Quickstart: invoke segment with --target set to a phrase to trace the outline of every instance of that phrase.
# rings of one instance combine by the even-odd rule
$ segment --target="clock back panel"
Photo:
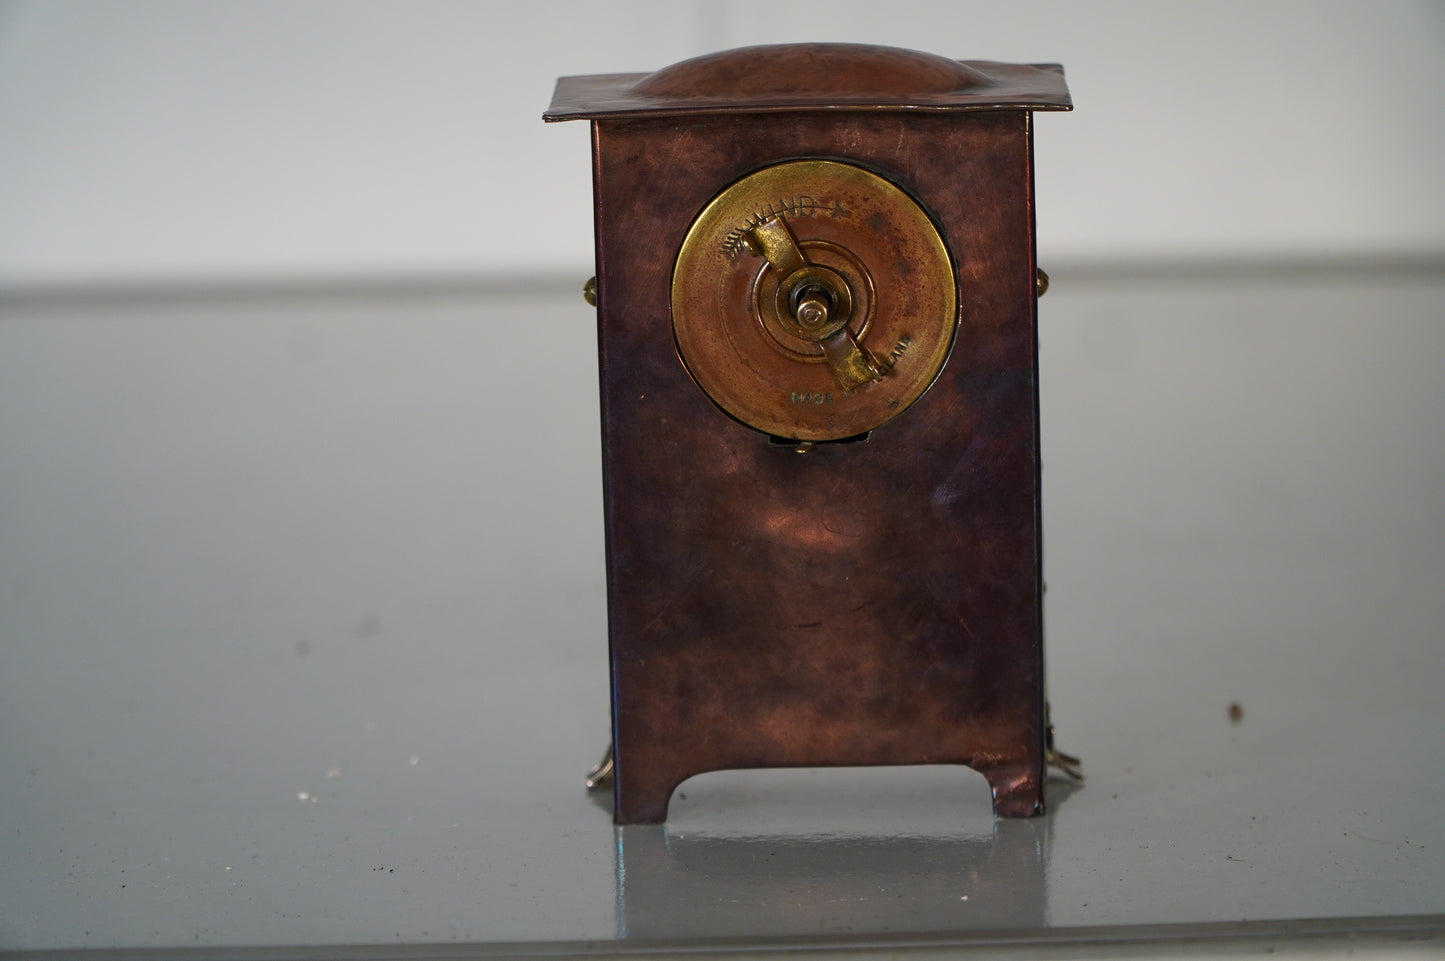
[[[1041,813],[1044,755],[1035,274],[1029,112],[816,112],[593,121],[599,343],[617,821],[662,822],[673,787],[692,774],[731,768],[944,763],[968,764],[990,779],[999,815]],[[933,385],[907,410],[854,443],[819,443],[802,455],[727,415],[695,384],[678,353],[671,322],[671,280],[678,249],[697,215],[725,186],[769,164],[816,157],[861,166],[900,186],[932,217],[951,255],[960,315],[950,354]]]

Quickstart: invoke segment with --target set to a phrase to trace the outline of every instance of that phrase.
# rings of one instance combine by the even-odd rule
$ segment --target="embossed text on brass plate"
[[[922,396],[939,373],[951,347],[958,320],[958,300],[952,263],[940,234],[926,212],[899,185],[860,167],[831,160],[790,161],[755,171],[723,190],[698,215],[683,242],[674,270],[671,296],[674,328],[681,358],[695,381],[723,409],[742,422],[771,435],[806,441],[834,440],[863,434],[896,417]]]

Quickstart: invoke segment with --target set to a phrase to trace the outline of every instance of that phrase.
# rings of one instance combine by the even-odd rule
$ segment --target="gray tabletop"
[[[732,772],[695,777],[676,794],[669,826],[619,829],[581,778],[606,745],[608,706],[595,360],[591,312],[573,290],[542,285],[8,297],[0,311],[0,950],[168,948],[177,956],[421,956],[796,947],[954,949],[986,945],[1072,952],[1089,942],[1166,944],[1198,939],[1376,936],[1397,949],[1439,951],[1445,900],[1445,643],[1445,277],[1426,269],[1159,274],[1060,270],[1041,308],[1049,691],[1062,746],[1084,758],[1086,785],[1051,780],[1046,818],[994,822],[983,778],[961,768]]]

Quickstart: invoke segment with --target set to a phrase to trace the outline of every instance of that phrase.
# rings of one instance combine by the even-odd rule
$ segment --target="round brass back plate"
[[[884,424],[913,404],[936,378],[948,354],[957,324],[957,295],[952,264],[941,236],[926,212],[896,184],[860,167],[833,161],[811,160],[781,163],[749,174],[725,189],[706,206],[688,231],[675,264],[671,298],[674,330],[681,358],[694,380],[720,407],[744,423],[776,437],[824,442],[855,436]]]

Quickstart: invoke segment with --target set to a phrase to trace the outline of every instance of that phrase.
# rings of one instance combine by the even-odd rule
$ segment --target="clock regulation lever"
[[[776,214],[749,229],[744,238],[749,250],[764,257],[782,279],[779,299],[787,308],[777,310],[778,319],[795,335],[818,344],[839,387],[845,390],[854,390],[870,382],[881,380],[890,369],[859,344],[847,325],[852,313],[852,292],[844,278],[829,267],[809,263],[783,217]]]

